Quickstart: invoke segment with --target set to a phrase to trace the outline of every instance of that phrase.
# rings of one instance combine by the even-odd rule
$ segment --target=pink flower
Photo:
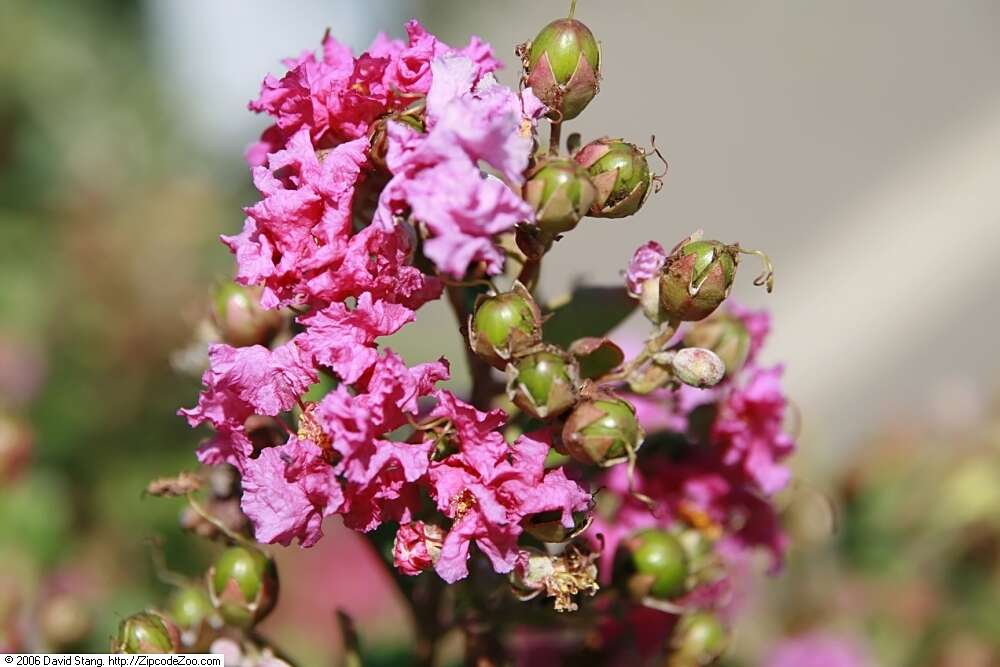
[[[863,654],[853,642],[836,637],[817,633],[786,640],[777,646],[774,650],[763,662],[764,667],[865,667],[870,664]]]
[[[518,556],[517,540],[522,531],[520,523],[525,516],[540,511],[561,509],[564,523],[571,527],[573,523],[572,512],[589,509],[590,496],[576,485],[569,482],[561,471],[544,473],[544,459],[549,447],[545,437],[522,436],[510,447],[499,433],[487,433],[472,441],[459,440],[459,452],[431,466],[428,476],[439,510],[454,521],[443,544],[435,569],[444,580],[451,583],[468,575],[467,559],[470,545],[473,541],[489,559],[496,573],[506,573],[513,569]],[[485,422],[485,415],[478,413],[477,421]],[[455,428],[460,434],[468,426]],[[463,417],[456,413],[456,421]]]
[[[263,449],[258,458],[245,460],[242,471],[242,508],[253,524],[255,538],[262,543],[279,543],[287,546],[294,539],[298,539],[303,547],[313,546],[322,536],[321,521],[341,508],[343,496],[333,468],[323,450],[311,441],[292,437],[285,445]]]
[[[635,298],[640,298],[642,290],[642,286],[645,281],[658,275],[665,263],[667,256],[662,246],[655,241],[650,241],[636,249],[630,261],[626,274],[626,283],[629,294]]]
[[[304,128],[292,138],[287,149],[269,155],[269,168],[257,167],[254,171],[254,182],[265,198],[247,210],[248,215],[241,234],[222,239],[236,255],[238,266],[237,280],[244,284],[258,284],[264,287],[261,304],[268,308],[298,302],[313,302],[317,299],[309,282],[322,276],[343,261],[351,233],[351,208],[355,189],[361,177],[361,170],[367,159],[367,141],[359,140],[342,144],[319,159],[307,132]]]
[[[481,163],[492,167],[514,184],[521,184],[532,146],[532,121],[526,121],[521,98],[488,76],[473,88],[477,73],[474,63],[465,57],[451,56],[433,61],[434,79],[427,96],[427,133],[421,134],[400,123],[390,123],[387,163],[394,176],[381,195],[376,222],[386,228],[408,211],[431,233],[423,250],[444,274],[461,279],[473,262],[483,262],[490,273],[502,271],[504,256],[493,239],[519,222],[532,219],[532,209],[502,181],[480,170]]]
[[[349,310],[344,303],[336,303],[298,319],[307,328],[301,339],[302,347],[312,353],[316,362],[335,371],[343,383],[352,384],[374,365],[379,356],[374,341],[379,337],[393,334],[414,318],[413,311],[402,305],[378,301],[374,302],[370,293],[365,292],[359,298],[354,308]]]
[[[435,560],[439,557],[444,531],[438,526],[420,521],[401,524],[395,536],[393,552],[394,563],[398,570],[404,574],[411,576],[417,575],[433,566]]]
[[[714,425],[711,436],[714,446],[719,448],[723,463],[739,470],[766,495],[771,495],[782,489],[788,482],[791,473],[780,463],[791,454],[795,445],[783,428],[784,415],[787,402],[780,385],[782,367],[778,366],[768,370],[750,369],[749,376],[744,383],[728,392],[719,409],[719,415]]]

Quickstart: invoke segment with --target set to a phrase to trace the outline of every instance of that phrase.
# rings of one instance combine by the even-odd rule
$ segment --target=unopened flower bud
[[[533,352],[516,360],[508,367],[508,394],[515,404],[530,415],[540,419],[546,419],[562,413],[571,407],[576,400],[576,382],[578,375],[574,362],[568,357],[554,349]]]
[[[564,525],[562,521],[563,510],[552,510],[531,515],[522,520],[522,526],[524,531],[542,542],[557,543],[568,541],[588,528],[592,520],[592,515],[586,512],[573,512],[574,526],[570,528]]]
[[[741,370],[748,357],[750,346],[750,333],[741,319],[729,314],[719,314],[698,323],[690,328],[684,336],[684,345],[705,348],[713,351],[724,362],[726,375],[731,376]]]
[[[576,118],[599,91],[600,67],[600,49],[597,41],[590,29],[580,21],[570,18],[554,20],[544,27],[530,43],[519,48],[525,72],[525,82],[545,105],[558,114],[557,120],[561,122]]]
[[[273,608],[277,600],[279,587],[277,573],[273,560],[262,552],[245,546],[235,546],[227,549],[218,557],[208,572],[207,578],[211,601],[223,619],[229,624],[244,627],[250,627],[266,617]]]
[[[112,647],[114,653],[127,654],[166,654],[179,652],[180,646],[179,632],[172,622],[156,612],[142,612],[128,617],[120,622],[117,635]]]
[[[627,539],[625,545],[629,549],[631,565],[633,573],[628,580],[628,586],[631,594],[638,599],[649,597],[664,600],[676,597],[686,592],[689,572],[688,555],[678,539],[665,531],[654,529],[649,529],[640,532]]]
[[[174,591],[167,602],[166,612],[183,632],[191,631],[197,633],[203,623],[209,619],[213,613],[213,606],[205,589],[201,586],[189,585],[180,588]]]
[[[524,187],[524,198],[535,210],[537,224],[542,231],[551,236],[567,232],[574,228],[591,207],[596,196],[596,191],[586,171],[578,164],[572,160],[564,158],[553,158],[545,161],[530,175]]]
[[[619,218],[631,215],[639,210],[649,195],[654,180],[644,151],[636,146],[623,140],[605,137],[589,143],[576,153],[574,159],[587,170],[596,189],[596,196],[590,210],[590,215],[602,218]]]
[[[703,319],[712,313],[726,298],[733,283],[738,263],[738,248],[715,241],[692,240],[675,249],[668,259],[665,269],[661,274],[659,294],[661,307],[670,319],[685,321],[695,321]]]
[[[671,643],[675,652],[673,664],[686,667],[712,664],[726,651],[729,642],[727,630],[715,614],[705,611],[684,614],[677,626]]]
[[[283,317],[279,311],[264,309],[259,302],[259,290],[232,283],[225,283],[216,290],[213,301],[212,320],[224,342],[236,347],[242,347],[254,345],[268,345],[283,326]]]
[[[400,525],[395,537],[393,549],[394,562],[397,569],[404,574],[412,576],[417,575],[433,566],[440,556],[441,550],[445,536],[445,532],[441,527],[417,521]]]
[[[475,352],[496,367],[503,368],[513,355],[538,343],[541,338],[541,313],[530,293],[520,283],[516,283],[511,291],[493,296],[484,296],[479,298],[469,322],[469,343]]]
[[[722,360],[713,352],[707,349],[695,347],[687,347],[677,351],[672,357],[671,366],[675,378],[682,383],[697,388],[711,387],[719,383],[725,375],[726,367]]]
[[[638,421],[633,406],[626,401],[610,395],[598,395],[580,402],[566,420],[562,432],[562,443],[568,454],[580,462],[604,467],[608,467],[625,461],[639,449],[644,438],[644,433]]]

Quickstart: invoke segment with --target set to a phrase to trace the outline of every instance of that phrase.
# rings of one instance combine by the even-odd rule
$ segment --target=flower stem
[[[561,135],[562,121],[550,121],[549,154],[555,156],[559,154],[561,141]]]

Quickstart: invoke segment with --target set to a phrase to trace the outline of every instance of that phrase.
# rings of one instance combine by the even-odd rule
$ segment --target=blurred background
[[[833,537],[815,534],[808,502],[795,502],[789,518],[798,544],[782,578],[761,582],[749,624],[738,634],[735,664],[753,665],[778,637],[828,635],[854,643],[877,665],[993,666],[1000,664],[1000,422],[994,260],[1000,248],[1000,6],[995,0],[846,0],[835,2],[681,0],[615,3],[581,0],[578,13],[604,44],[603,92],[571,128],[588,139],[610,133],[645,145],[652,134],[671,165],[663,190],[632,220],[583,223],[547,260],[542,288],[553,298],[576,282],[615,283],[634,247],[653,237],[668,246],[695,230],[769,252],[777,268],[775,293],[768,297],[743,280],[734,296],[775,314],[766,360],[787,364],[787,387],[803,418],[796,468],[803,485],[834,500],[839,529]],[[174,413],[195,401],[198,380],[175,371],[170,359],[191,343],[213,282],[229,278],[233,260],[216,238],[241,228],[241,207],[255,200],[242,152],[266,124],[245,109],[266,73],[283,74],[280,59],[318,45],[324,29],[361,51],[380,28],[401,37],[403,20],[416,15],[444,41],[459,45],[478,33],[509,63],[501,79],[515,82],[513,48],[566,9],[565,2],[508,2],[301,0],[290,6],[256,0],[185,2],[122,0],[5,0],[0,11],[0,647],[11,640],[10,619],[29,613],[36,645],[103,650],[119,619],[167,593],[154,574],[145,540],[160,535],[170,568],[194,574],[203,568],[211,550],[176,528],[180,502],[140,498],[147,480],[191,466],[197,438]],[[311,551],[287,550],[278,557],[299,569],[265,630],[304,664],[328,664],[338,649],[332,609],[343,605],[357,617],[363,635],[387,650],[407,639],[404,611],[354,535],[331,524],[332,536]],[[441,354],[436,327],[451,320],[432,306],[393,346],[414,360]],[[444,352],[461,364],[458,335]]]

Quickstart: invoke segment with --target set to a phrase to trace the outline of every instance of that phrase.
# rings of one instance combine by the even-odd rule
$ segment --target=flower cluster
[[[406,44],[381,36],[359,57],[326,35],[319,58],[311,52],[291,61],[283,78],[268,77],[251,108],[275,119],[248,155],[261,200],[247,209],[242,233],[222,238],[237,258],[236,286],[229,286],[213,320],[222,342],[211,345],[199,403],[181,412],[192,426],[210,425],[214,432],[197,452],[202,464],[231,464],[241,476],[241,506],[258,542],[313,546],[323,535],[323,519],[338,514],[346,526],[368,534],[386,524],[396,529],[391,559],[399,573],[413,577],[431,569],[448,584],[467,578],[474,556],[509,577],[516,599],[552,598],[559,612],[578,609],[577,599],[609,586],[623,595],[597,599],[599,609],[625,604],[618,617],[684,614],[674,633],[678,654],[703,664],[723,649],[727,632],[713,612],[725,607],[750,548],[765,547],[779,561],[786,542],[768,498],[787,484],[792,440],[782,429],[786,404],[780,385],[781,368],[761,368],[756,359],[769,325],[766,315],[723,305],[743,254],[764,254],[692,235],[667,253],[657,241],[641,246],[628,266],[625,283],[609,292],[643,311],[653,328],[637,350],[611,341],[602,302],[582,305],[596,313],[596,326],[557,325],[574,319],[572,307],[545,313],[534,297],[544,254],[586,217],[613,220],[636,214],[662,183],[647,161],[653,153],[623,139],[603,137],[561,155],[561,124],[582,112],[599,90],[600,50],[591,31],[573,17],[552,22],[519,51],[524,69],[519,92],[499,84],[492,74],[499,66],[489,46],[474,38],[464,50],[448,47],[411,20]],[[379,341],[400,331],[446,290],[466,337],[474,384],[468,401],[437,385],[450,376],[447,359],[411,365]],[[274,602],[259,592],[237,598],[240,623],[255,623]],[[550,122],[549,150],[539,149],[538,124]],[[270,577],[267,560],[248,554],[248,563]],[[223,577],[212,600],[228,595]],[[770,264],[767,269],[757,282],[771,287]]]

